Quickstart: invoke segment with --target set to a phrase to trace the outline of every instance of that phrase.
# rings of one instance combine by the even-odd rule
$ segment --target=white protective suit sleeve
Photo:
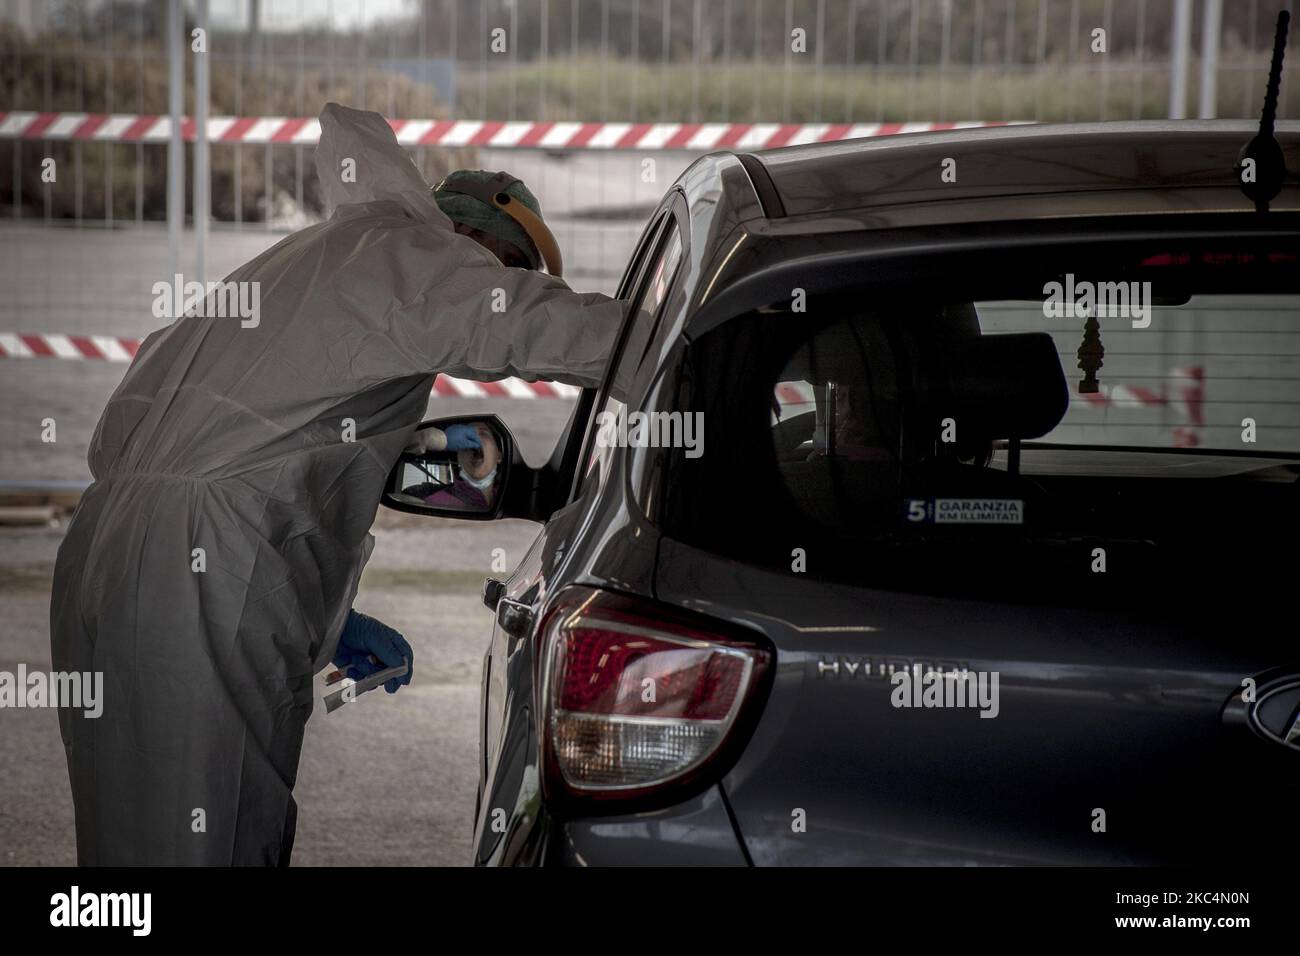
[[[625,303],[597,293],[575,293],[561,279],[531,270],[504,267],[485,247],[455,231],[452,223],[438,207],[427,184],[386,121],[377,113],[330,104],[320,113],[321,133],[315,164],[326,204],[336,217],[407,218],[410,229],[389,229],[371,245],[359,246],[353,257],[364,257],[375,251],[373,270],[348,268],[349,288],[338,290],[358,308],[372,314],[379,296],[389,301],[383,331],[405,355],[398,358],[399,369],[374,368],[379,377],[418,369],[483,380],[515,376],[531,381],[542,378],[588,388],[598,386],[625,313]]]

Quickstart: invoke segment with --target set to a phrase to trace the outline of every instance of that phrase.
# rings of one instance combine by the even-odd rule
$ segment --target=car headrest
[[[1038,438],[1052,431],[1064,417],[1069,405],[1069,390],[1053,339],[1048,333],[1015,333],[966,338],[960,349],[951,353],[945,363],[947,381],[937,397],[936,411],[955,420],[958,436],[995,440]]]

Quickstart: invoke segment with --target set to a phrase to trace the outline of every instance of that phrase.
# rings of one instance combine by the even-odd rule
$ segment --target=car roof
[[[1239,151],[1259,129],[1255,121],[1124,121],[1078,124],[1029,124],[886,136],[782,148],[753,153],[760,180],[765,173],[780,202],[780,211],[765,201],[765,211],[789,217],[832,214],[853,210],[935,203],[953,204],[986,201],[980,213],[990,219],[1006,219],[995,199],[1040,197],[1041,210],[1049,215],[1060,194],[1096,193],[1127,194],[1135,213],[1145,204],[1157,211],[1164,203],[1153,198],[1152,192],[1238,187],[1236,164]],[[1275,130],[1290,172],[1283,200],[1296,208],[1296,175],[1300,170],[1300,122],[1278,122]],[[968,211],[953,221],[972,222]],[[754,183],[761,199],[764,195],[763,183]],[[942,175],[945,166],[952,171],[947,182]]]
[[[1020,235],[1025,242],[1040,242],[1044,232],[1129,228],[1159,216],[1180,228],[1267,230],[1294,237],[1300,208],[1300,121],[1277,122],[1276,133],[1289,171],[1283,190],[1271,203],[1272,218],[1260,219],[1237,181],[1238,153],[1259,130],[1252,120],[1226,121],[1118,121],[1105,123],[1020,125],[876,137],[747,153],[720,151],[701,157],[684,172],[676,185],[687,201],[690,237],[682,317],[673,330],[701,334],[731,317],[776,299],[762,298],[797,276],[804,288],[817,270],[849,275],[865,257],[931,246],[987,241],[995,234]],[[945,159],[955,160],[955,182],[941,179]]]

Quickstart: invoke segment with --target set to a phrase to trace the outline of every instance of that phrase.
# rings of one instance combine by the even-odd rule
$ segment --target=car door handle
[[[512,599],[502,597],[499,601],[497,609],[497,620],[499,625],[505,632],[513,637],[522,637],[528,634],[531,629],[535,615],[532,607]]]

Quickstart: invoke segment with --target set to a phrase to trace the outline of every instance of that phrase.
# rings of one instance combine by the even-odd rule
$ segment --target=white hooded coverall
[[[227,282],[260,283],[258,324],[235,317],[184,317],[147,338],[101,416],[88,456],[94,481],[84,495],[57,555],[51,610],[53,663],[57,671],[104,672],[104,707],[99,719],[67,707],[59,712],[75,807],[80,864],[285,864],[292,845],[297,810],[291,796],[306,722],[312,710],[312,675],[331,660],[373,540],[369,533],[386,476],[421,419],[437,372],[487,381],[509,376],[597,386],[624,314],[624,303],[596,294],[577,294],[553,276],[504,266],[475,241],[456,233],[387,123],[378,114],[329,105],[323,110],[315,166],[332,217],[286,238],[229,276]],[[355,423],[355,440],[345,441],[348,419]]]

